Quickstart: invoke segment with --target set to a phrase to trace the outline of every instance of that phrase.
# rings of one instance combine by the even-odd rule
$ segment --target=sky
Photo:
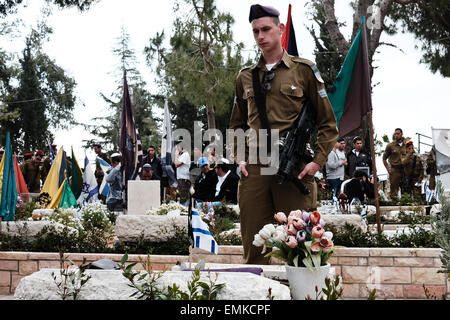
[[[105,114],[107,105],[101,97],[101,92],[110,98],[116,87],[117,79],[111,74],[117,67],[117,58],[113,56],[112,49],[123,25],[130,36],[130,47],[135,50],[139,63],[139,71],[148,85],[149,92],[156,93],[155,76],[145,63],[143,50],[152,36],[164,30],[168,38],[172,32],[173,12],[173,1],[137,0],[101,0],[88,11],[81,13],[76,9],[53,10],[48,20],[54,31],[44,49],[77,83],[76,93],[78,101],[74,114],[76,120],[83,123],[92,123],[91,118]],[[426,65],[420,64],[421,52],[414,47],[421,44],[410,34],[399,34],[394,36],[382,35],[381,41],[395,44],[399,49],[388,46],[381,46],[374,57],[375,70],[372,82],[375,86],[372,93],[374,130],[379,138],[385,134],[391,136],[396,127],[402,128],[405,136],[411,137],[417,147],[417,132],[431,137],[431,128],[450,128],[450,79],[431,72]],[[292,4],[292,17],[300,56],[314,61],[314,41],[305,26],[313,24],[307,18],[306,0],[278,0],[275,5],[267,1],[259,3],[265,5],[274,5],[281,13],[280,18],[281,22],[286,22],[288,5]],[[248,18],[250,4],[255,4],[255,0],[215,0],[219,10],[231,13],[236,20],[233,29],[235,41],[244,43],[248,51],[252,49],[254,42]],[[21,36],[11,41],[0,40],[2,47],[20,53],[24,46],[24,38],[40,16],[40,9],[46,2],[42,0],[26,0],[27,8],[20,8],[18,15],[24,22],[26,26],[20,29]],[[86,150],[82,149],[82,140],[93,138],[80,127],[73,127],[68,130],[59,130],[55,132],[55,143],[67,151],[73,146],[77,160],[81,163],[86,154],[93,161],[95,156],[91,149]],[[350,1],[339,0],[336,10],[338,21],[347,23],[347,27],[343,29],[344,36],[349,37],[351,32],[352,12],[348,4]],[[386,173],[381,161],[377,162],[378,173]],[[430,149],[427,145],[420,145],[421,153]],[[431,144],[431,140],[422,137],[422,141]]]

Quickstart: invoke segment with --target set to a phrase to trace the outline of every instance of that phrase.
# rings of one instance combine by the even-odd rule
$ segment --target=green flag
[[[328,96],[336,118],[339,130],[339,135],[342,137],[349,133],[356,128],[360,127],[362,118],[372,109],[371,97],[370,76],[367,45],[367,32],[365,26],[365,19],[363,16],[361,26],[348,52],[340,71],[337,76],[332,89],[329,90]]]
[[[78,199],[81,193],[83,184],[83,179],[82,175],[83,175],[82,171],[76,159],[73,150],[73,146],[72,149],[72,158],[71,179],[71,189],[75,199]]]
[[[72,207],[77,208],[77,204],[76,199],[70,187],[69,186],[67,179],[64,182],[64,186],[60,201],[58,207],[67,208]]]
[[[13,153],[10,141],[10,134],[8,131],[6,134],[6,142],[5,151],[3,157],[3,163],[1,185],[0,215],[4,221],[14,221],[15,212],[18,194],[17,193]]]

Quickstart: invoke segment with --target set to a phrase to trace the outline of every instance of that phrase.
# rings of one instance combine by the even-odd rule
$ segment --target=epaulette
[[[312,70],[316,78],[320,83],[324,83],[324,81],[321,76],[316,64],[313,61],[299,57],[295,57],[295,56],[291,58],[293,61],[308,65]]]

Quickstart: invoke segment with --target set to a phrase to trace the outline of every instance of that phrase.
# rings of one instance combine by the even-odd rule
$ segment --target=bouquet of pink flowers
[[[254,238],[253,245],[258,246],[263,246],[263,254],[269,247],[273,250],[265,256],[274,257],[286,262],[289,266],[302,267],[313,269],[327,264],[328,259],[333,253],[332,232],[328,232],[324,230],[325,223],[318,211],[310,212],[300,210],[290,211],[288,218],[283,212],[278,212],[273,216],[280,225],[266,224]]]

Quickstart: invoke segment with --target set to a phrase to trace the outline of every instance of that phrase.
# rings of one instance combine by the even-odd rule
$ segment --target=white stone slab
[[[45,227],[54,226],[57,231],[63,232],[65,225],[53,221],[45,220],[41,220],[39,221],[2,221],[0,227],[0,232],[6,234],[10,236],[19,236],[28,237],[33,240],[39,232]],[[69,232],[77,234],[78,232],[75,228],[67,227]]]
[[[188,216],[184,215],[180,216],[169,217],[166,215],[121,215],[117,217],[115,228],[115,233],[119,240],[123,242],[134,242],[139,240],[142,234],[145,240],[159,242],[167,241],[167,240],[175,235],[177,229],[187,233],[188,227]]]
[[[160,180],[128,180],[128,198],[127,202],[128,210],[127,215],[143,215],[148,210],[160,206]]]
[[[279,300],[290,300],[290,291],[288,287],[276,281],[249,273],[233,272],[219,272],[215,284],[225,283],[226,284],[222,291],[217,295],[217,300],[264,300],[268,299],[269,287],[273,298]],[[83,286],[79,296],[80,300],[134,300],[137,298],[129,296],[134,292],[133,288],[129,287],[129,282],[122,274],[122,270],[88,270],[85,272],[93,277]],[[21,279],[15,291],[14,298],[17,300],[58,300],[62,299],[57,295],[57,288],[54,280],[51,274],[53,272],[59,277],[59,269],[41,269],[41,270]],[[158,281],[160,288],[175,284],[179,286],[182,291],[188,292],[187,283],[191,280],[192,272],[184,271],[166,271]],[[209,283],[208,272],[201,272],[201,281]],[[213,280],[216,279],[216,273],[209,273]]]

